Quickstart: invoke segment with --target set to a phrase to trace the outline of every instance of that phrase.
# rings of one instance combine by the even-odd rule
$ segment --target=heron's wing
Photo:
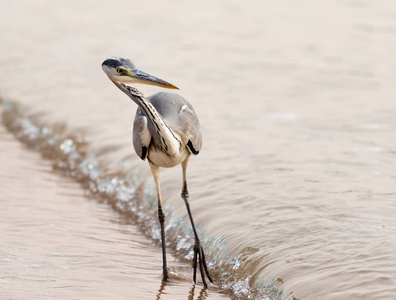
[[[150,144],[151,139],[151,135],[149,131],[147,123],[148,121],[147,117],[143,114],[140,108],[138,108],[136,114],[134,121],[133,130],[133,144],[136,154],[143,160],[145,160],[148,154],[148,148]]]
[[[187,147],[192,154],[198,154],[202,145],[202,134],[198,118],[191,104],[183,97],[177,94],[165,92],[160,92],[149,97],[149,100],[164,119],[167,124],[181,139],[182,143]]]
[[[193,155],[198,155],[200,150],[202,146],[202,135],[200,125],[196,114],[193,108],[190,103],[186,102],[180,109],[179,114],[179,118],[180,118],[178,122],[180,127],[184,129],[183,136],[184,134],[185,144],[186,146]]]

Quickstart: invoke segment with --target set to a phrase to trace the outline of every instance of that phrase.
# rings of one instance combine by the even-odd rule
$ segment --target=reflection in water
[[[208,293],[207,288],[203,287],[201,289],[196,299],[195,296],[195,290],[196,286],[197,285],[193,284],[190,290],[188,295],[187,300],[206,300],[208,296]],[[161,281],[161,284],[158,293],[156,297],[156,300],[160,300],[162,295],[163,295],[167,286],[172,286],[171,282],[167,281]]]
[[[197,296],[196,300],[205,300],[207,297],[208,296],[207,289],[203,287],[200,291],[198,297]],[[196,285],[194,284],[191,288],[190,293],[188,299],[189,300],[194,300],[194,296],[195,290]]]
[[[162,280],[161,279],[161,283],[160,288],[157,295],[156,299],[159,300],[161,299],[161,295],[162,295],[165,289],[165,287],[169,282]]]

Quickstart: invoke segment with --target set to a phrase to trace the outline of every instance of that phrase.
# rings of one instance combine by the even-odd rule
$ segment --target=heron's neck
[[[144,111],[151,122],[159,137],[161,145],[165,151],[172,155],[175,155],[180,152],[181,141],[175,134],[172,129],[168,126],[162,117],[151,103],[140,91],[133,87],[120,83],[114,83],[126,94]]]

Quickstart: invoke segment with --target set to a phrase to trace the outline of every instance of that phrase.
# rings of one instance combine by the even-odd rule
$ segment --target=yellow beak
[[[170,89],[177,89],[179,88],[170,83],[166,81],[151,75],[142,71],[138,69],[134,69],[136,70],[129,70],[123,75],[127,76],[132,79],[130,83],[138,83],[157,86]],[[129,82],[124,82],[127,83]]]

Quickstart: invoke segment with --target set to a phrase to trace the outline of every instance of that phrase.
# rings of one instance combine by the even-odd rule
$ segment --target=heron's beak
[[[168,82],[151,75],[144,72],[138,69],[134,69],[136,70],[129,70],[127,75],[125,76],[129,76],[131,77],[133,82],[136,83],[159,86],[164,88],[173,89],[178,89],[177,87]]]

